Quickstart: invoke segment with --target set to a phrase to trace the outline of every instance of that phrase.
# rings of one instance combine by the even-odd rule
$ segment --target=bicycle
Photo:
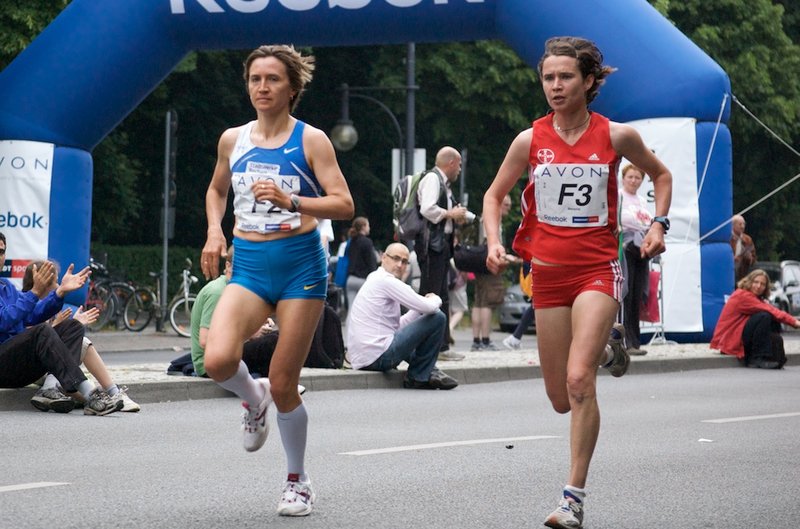
[[[84,305],[86,309],[98,308],[99,314],[97,320],[88,326],[89,330],[96,331],[102,329],[109,321],[116,309],[115,298],[113,291],[102,279],[94,279],[94,273],[106,268],[92,259],[90,259],[90,268],[93,274],[90,279],[88,292]]]
[[[121,318],[125,302],[134,291],[134,287],[127,282],[114,280],[106,267],[101,263],[90,257],[89,266],[92,272],[86,300],[84,305],[86,309],[97,308],[100,312],[98,319],[88,326],[90,330],[97,331],[103,328],[112,320],[118,325]]]
[[[184,270],[182,272],[182,284],[171,300],[166,310],[166,314],[162,314],[160,298],[161,284],[161,272],[149,272],[150,277],[155,278],[155,290],[145,287],[136,288],[125,304],[124,311],[124,325],[129,331],[139,332],[148,326],[154,317],[162,321],[168,319],[173,329],[181,336],[191,337],[191,310],[196,300],[196,295],[190,291],[192,285],[199,281],[197,277],[191,274],[192,261],[187,258]]]

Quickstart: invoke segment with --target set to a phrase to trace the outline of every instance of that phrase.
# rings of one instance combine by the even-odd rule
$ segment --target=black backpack
[[[393,192],[393,221],[397,240],[404,241],[413,241],[418,234],[424,229],[426,220],[421,216],[417,194],[419,183],[424,175],[431,170],[426,170],[410,175],[406,175],[400,178]]]
[[[336,310],[326,303],[322,314],[318,323],[304,367],[315,368],[329,368],[338,369],[343,366],[345,354],[341,320]]]

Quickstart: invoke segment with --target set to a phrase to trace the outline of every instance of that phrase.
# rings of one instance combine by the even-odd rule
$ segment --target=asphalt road
[[[318,502],[313,515],[303,520],[279,518],[274,512],[285,474],[285,464],[273,413],[271,437],[261,451],[250,455],[241,448],[238,402],[228,399],[152,404],[138,414],[100,418],[25,411],[0,413],[3,453],[0,477],[0,527],[7,528],[298,528],[504,528],[539,527],[556,502],[567,473],[569,419],[550,410],[540,379],[462,386],[450,392],[388,390],[308,392],[305,397],[311,418],[307,468],[316,486]],[[792,366],[782,371],[720,369],[598,380],[604,424],[590,475],[585,527],[589,529],[693,528],[746,529],[798,526],[800,477],[797,433],[800,428],[800,368]]]

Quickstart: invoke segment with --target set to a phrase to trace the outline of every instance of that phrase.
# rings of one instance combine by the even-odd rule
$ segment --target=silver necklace
[[[554,127],[556,131],[561,132],[567,132],[579,129],[586,125],[589,121],[591,116],[590,113],[583,122],[579,125],[575,127],[569,128],[563,128],[559,126],[554,117],[553,122]]]

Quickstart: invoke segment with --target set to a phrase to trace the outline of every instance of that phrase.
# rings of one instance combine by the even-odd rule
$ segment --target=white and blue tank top
[[[233,204],[237,230],[248,232],[269,233],[279,231],[291,231],[301,226],[301,213],[291,212],[268,201],[262,202],[257,201],[251,188],[253,183],[260,180],[273,180],[284,193],[312,197],[322,196],[322,189],[316,177],[307,164],[302,142],[305,123],[297,120],[291,135],[285,144],[277,148],[271,149],[255,146],[250,139],[251,129],[258,121],[251,121],[240,130],[230,158],[231,180],[234,196]]]

